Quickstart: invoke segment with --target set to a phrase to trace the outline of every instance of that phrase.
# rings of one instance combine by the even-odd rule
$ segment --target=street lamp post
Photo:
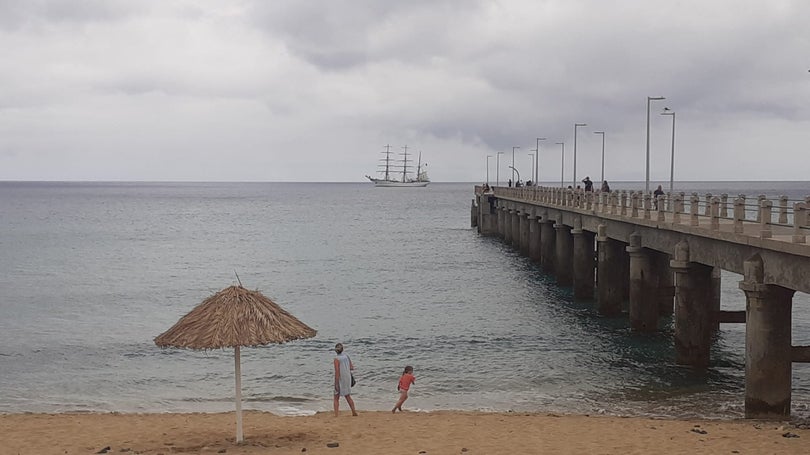
[[[556,145],[561,145],[561,188],[564,188],[564,142],[557,142]]]
[[[513,166],[510,166],[508,167],[512,169],[513,173],[517,173],[517,177],[519,181],[520,179],[520,175],[518,170]]]
[[[675,143],[675,112],[665,107],[661,115],[670,115],[672,118],[672,128],[671,151],[671,161],[670,184],[669,188],[670,196],[672,198],[674,187],[674,165]]]
[[[605,132],[603,131],[595,131],[594,134],[598,134],[601,135],[602,139],[601,160],[601,181],[604,182],[605,180],[604,172],[605,156]]]
[[[489,185],[489,159],[493,156],[491,155],[487,155],[486,158],[486,184]]]
[[[532,173],[532,177],[531,180],[532,182],[536,182],[535,175],[534,177],[535,161],[535,157],[536,157],[535,153],[530,153],[528,154],[532,159],[532,166],[530,169]]]
[[[513,170],[512,177],[512,181],[514,185],[518,182],[515,180],[515,166],[514,168],[515,162],[515,150],[521,148],[518,146],[513,146],[512,149],[512,165],[509,167]],[[519,181],[519,176],[518,179]]]
[[[496,187],[499,186],[499,161],[500,155],[501,155],[505,152],[497,152],[496,155]]]
[[[539,142],[547,139],[545,138],[536,138],[536,149],[533,150],[536,152],[535,169],[535,175],[534,177],[535,185],[537,185],[539,178]]]
[[[651,97],[647,96],[647,113],[646,136],[646,165],[645,188],[645,193],[649,193],[650,167],[650,101],[664,100],[666,98],[662,96],[656,97]]]
[[[574,123],[574,136],[573,159],[573,180],[572,187],[576,187],[577,183],[576,169],[577,157],[577,131],[578,127],[583,127],[588,125],[584,123]]]

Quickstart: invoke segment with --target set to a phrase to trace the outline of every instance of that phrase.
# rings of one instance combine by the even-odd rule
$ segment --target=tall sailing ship
[[[421,155],[421,151],[418,156],[417,172],[415,178],[410,175],[410,170],[413,166],[408,163],[414,161],[409,158],[408,148],[407,145],[403,147],[404,152],[399,155],[403,158],[396,160],[392,158],[391,145],[385,145],[385,152],[380,152],[385,156],[380,161],[378,172],[382,178],[374,178],[368,175],[365,176],[377,187],[426,187],[430,182],[426,170],[422,171]]]

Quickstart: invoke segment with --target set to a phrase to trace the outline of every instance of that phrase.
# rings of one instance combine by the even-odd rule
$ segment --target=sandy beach
[[[471,454],[517,454],[562,453],[613,454],[683,453],[742,454],[810,454],[810,430],[779,422],[745,421],[696,421],[575,415],[451,412],[408,412],[393,414],[386,412],[362,412],[357,418],[344,413],[337,419],[330,413],[299,417],[284,417],[262,412],[246,412],[244,416],[245,443],[238,445],[234,443],[235,422],[233,413],[207,414],[20,414],[0,415],[0,454],[79,454],[100,453],[167,454],[178,453],[278,454]]]

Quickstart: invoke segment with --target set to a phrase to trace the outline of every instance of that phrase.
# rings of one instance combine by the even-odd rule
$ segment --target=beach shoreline
[[[235,413],[174,413],[152,414],[92,413],[45,414],[29,413],[0,415],[0,454],[63,454],[100,453],[167,454],[176,453],[283,454],[416,454],[609,453],[810,453],[810,431],[805,424],[748,420],[696,420],[580,415],[446,411],[397,413],[361,410],[357,418],[344,411],[336,418],[330,411],[308,416],[282,416],[260,411],[244,412],[244,444],[235,444]]]

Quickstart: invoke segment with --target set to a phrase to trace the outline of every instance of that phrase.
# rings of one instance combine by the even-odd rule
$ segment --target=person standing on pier
[[[608,182],[605,180],[603,180],[601,188],[601,192],[605,192],[609,193],[611,191]]]
[[[585,186],[584,191],[587,192],[592,192],[593,190],[593,183],[587,175],[586,178],[582,180]]]
[[[665,194],[662,188],[662,185],[658,185],[657,189],[654,191],[653,196],[653,201],[655,209],[656,210],[658,210],[658,197],[663,195]]]

